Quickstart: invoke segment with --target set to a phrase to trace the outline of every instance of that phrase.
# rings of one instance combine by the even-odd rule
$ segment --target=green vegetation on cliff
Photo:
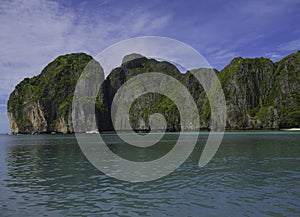
[[[240,57],[236,58],[219,73],[219,78],[223,88],[226,97],[228,113],[228,127],[237,129],[244,128],[256,129],[263,128],[270,128],[299,127],[299,100],[300,84],[299,80],[300,72],[299,66],[300,52],[298,52],[288,56],[277,63],[273,63],[270,59],[264,58],[244,59]]]
[[[253,58],[253,59],[238,57],[234,59],[220,72],[216,71],[224,91],[227,107],[227,129],[274,129],[292,127],[300,127],[300,51],[290,55],[275,63],[266,58]],[[92,60],[92,57],[83,53],[60,56],[43,69],[40,75],[30,78],[26,78],[16,86],[15,90],[11,93],[8,103],[8,114],[12,133],[52,132],[53,131],[66,133],[73,132],[71,116],[73,93],[78,79],[87,63]],[[110,110],[113,99],[117,91],[125,82],[139,74],[150,72],[160,72],[171,76],[181,82],[189,91],[194,99],[199,110],[201,128],[209,128],[210,110],[206,95],[202,87],[190,71],[183,74],[172,64],[165,61],[158,61],[154,59],[149,59],[138,54],[133,54],[124,57],[122,64],[113,70],[105,80],[100,91],[96,103],[96,111],[97,123],[99,130],[113,130]],[[167,131],[177,131],[181,129],[179,111],[175,104],[167,97],[157,93],[148,93],[134,100],[130,108],[130,121],[133,128],[139,130],[149,129],[149,116],[154,113],[160,113],[164,115],[167,121]],[[205,69],[196,69],[199,73]],[[175,87],[169,87],[175,91]]]
[[[15,89],[11,94],[8,103],[8,113],[12,115],[16,125],[18,126],[18,133],[29,133],[37,131],[42,132],[60,131],[67,132],[72,132],[72,127],[68,121],[70,119],[72,106],[73,94],[78,79],[87,63],[92,59],[92,57],[83,53],[77,54],[70,54],[59,57],[45,67],[39,75],[32,78],[25,78],[21,83],[17,85]]]

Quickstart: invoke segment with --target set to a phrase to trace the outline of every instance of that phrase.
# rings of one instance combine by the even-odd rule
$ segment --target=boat
[[[92,131],[88,131],[85,133],[90,134],[99,134],[99,131],[97,130],[90,130]]]
[[[279,129],[282,131],[300,131],[300,128],[282,128],[284,129]]]

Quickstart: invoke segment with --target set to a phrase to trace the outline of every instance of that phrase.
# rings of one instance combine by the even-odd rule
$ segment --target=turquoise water
[[[261,132],[239,133],[226,133],[223,141],[217,153],[210,163],[202,169],[197,166],[200,154],[208,134],[201,133],[195,150],[183,165],[171,174],[158,180],[142,183],[131,183],[110,178],[93,167],[82,153],[73,135],[42,135],[0,136],[0,216],[300,216],[300,133],[294,132]],[[167,151],[171,149],[178,136],[175,132],[166,135],[161,142],[152,149],[144,150],[138,148],[135,150],[123,144],[116,143],[116,134],[105,134],[106,141],[111,141],[111,149],[120,155],[129,156],[129,158],[147,160],[164,155]]]

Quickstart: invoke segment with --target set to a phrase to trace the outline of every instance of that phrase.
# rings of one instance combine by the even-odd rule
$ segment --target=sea
[[[83,153],[74,135],[0,135],[0,216],[129,216],[247,216],[300,216],[300,132],[268,131],[270,132],[226,132],[217,153],[209,163],[203,167],[198,166],[199,159],[208,136],[208,132],[199,133],[197,143],[193,151],[184,163],[171,173],[159,179],[145,182],[130,182],[110,177],[93,166]],[[156,146],[155,151],[149,149],[149,152],[129,149],[122,143],[114,142],[109,145],[115,154],[133,159],[137,158],[145,161],[161,157],[171,150],[179,136],[179,133],[165,133]],[[118,141],[116,133],[105,133],[106,141]]]

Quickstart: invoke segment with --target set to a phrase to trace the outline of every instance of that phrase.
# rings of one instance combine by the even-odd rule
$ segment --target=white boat
[[[300,131],[300,128],[283,128],[285,129],[281,129],[279,130],[286,131]]]
[[[90,134],[98,134],[100,132],[97,130],[90,130],[92,131],[88,131],[85,133]]]

